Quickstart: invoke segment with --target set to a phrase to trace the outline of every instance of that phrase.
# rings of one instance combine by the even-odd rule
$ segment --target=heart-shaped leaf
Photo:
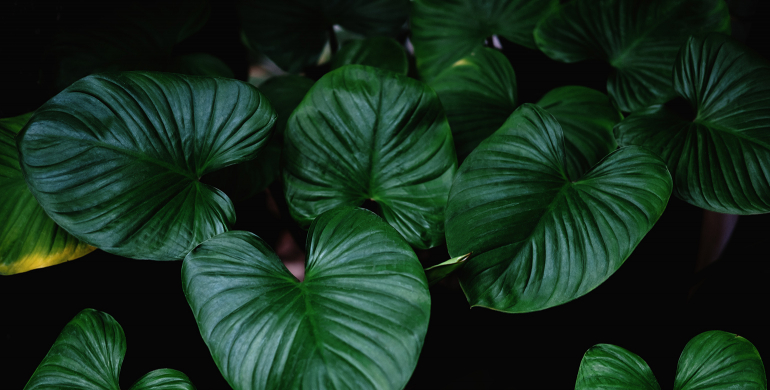
[[[284,170],[285,191],[291,214],[301,225],[306,226],[321,213],[342,205],[360,206],[368,199],[377,202],[385,219],[412,245],[421,248],[433,247],[444,241],[444,210],[449,189],[456,170],[456,157],[451,133],[442,107],[434,91],[425,84],[400,74],[361,65],[348,65],[324,75],[308,93],[289,119],[285,135]]]
[[[251,47],[263,53],[284,70],[291,73],[297,73],[305,67],[316,63],[329,39],[333,25],[339,25],[347,30],[367,36],[397,36],[407,19],[409,0],[244,0],[239,3],[239,13],[245,38]]]
[[[770,212],[770,109],[770,63],[729,37],[719,34],[710,34],[706,37],[691,38],[683,48],[674,70],[674,83],[677,93],[689,101],[696,110],[695,118],[683,118],[664,106],[654,106],[633,114],[614,127],[619,144],[644,146],[658,154],[666,163],[674,179],[676,196],[696,206],[717,212],[735,214],[753,214]]]
[[[0,275],[10,275],[57,264],[81,257],[96,249],[79,241],[53,222],[39,205],[27,187],[20,168],[15,138],[17,134],[28,121],[32,113],[16,117],[0,119],[0,222],[0,259]]]
[[[313,80],[306,77],[294,75],[283,75],[268,79],[259,86],[260,91],[269,100],[277,115],[272,137],[256,159],[229,166],[205,176],[200,180],[222,190],[234,201],[246,199],[263,190],[280,176],[280,158],[283,147],[284,132],[288,118],[314,84]]]
[[[332,70],[348,64],[356,64],[372,66],[406,75],[408,71],[408,62],[406,52],[399,42],[392,38],[376,36],[360,40],[351,40],[344,44],[337,54],[333,58],[331,64]]]
[[[238,231],[227,232],[206,241],[188,255],[182,266],[183,287],[203,337],[224,377],[234,389],[400,389],[404,387],[416,365],[427,329],[430,311],[430,297],[424,272],[414,252],[395,230],[371,212],[360,209],[341,208],[324,213],[313,222],[307,239],[308,257],[304,282],[300,282],[290,273],[264,241],[250,233]]]
[[[762,390],[767,390],[767,382],[765,370],[760,356],[753,344],[744,338],[734,334],[722,331],[708,331],[698,335],[688,342],[679,359],[674,387],[675,390],[720,390],[725,389]]]
[[[126,339],[121,326],[108,314],[92,309],[84,309],[67,324],[25,387],[24,390],[66,389],[119,390],[119,375],[126,349]],[[162,369],[151,372],[135,383],[129,390],[195,390],[185,374],[171,369]]]
[[[525,104],[515,111],[503,126],[475,149],[459,169],[450,193],[446,213],[446,234],[449,253],[453,256],[474,252],[459,272],[460,282],[471,305],[487,307],[506,312],[524,312],[548,308],[580,297],[599,285],[618,269],[664,211],[671,192],[671,178],[663,162],[651,152],[637,147],[624,148],[610,154],[578,181],[570,181],[566,175],[564,140],[559,124],[554,117],[535,105]]]
[[[659,384],[647,363],[637,355],[623,348],[608,344],[599,344],[590,348],[584,355],[581,362],[574,390],[607,390],[611,389],[624,390],[630,389],[639,390],[660,390]]]
[[[475,0],[417,0],[412,2],[411,17],[412,40],[417,67],[423,79],[429,82],[442,71],[475,50],[493,35],[499,35],[515,43],[531,48],[535,48],[532,33],[539,20],[558,7],[558,0],[493,0],[489,1]]]
[[[93,75],[80,80],[44,104],[32,117],[17,139],[23,173],[33,194],[52,219],[80,240],[112,253],[126,257],[165,260],[181,259],[200,242],[225,230],[235,219],[232,203],[224,193],[197,180],[204,174],[229,165],[254,158],[269,136],[275,115],[267,100],[251,85],[236,80],[188,76],[162,73],[127,72],[120,74]]]
[[[552,13],[540,22],[533,33],[539,49],[555,60],[571,63],[591,58],[604,59],[614,68],[607,81],[607,91],[622,111],[632,112],[654,104],[670,100],[674,95],[671,81],[672,69],[679,48],[690,35],[714,31],[729,32],[730,28],[728,8],[724,0],[575,0],[561,6],[559,12]]]

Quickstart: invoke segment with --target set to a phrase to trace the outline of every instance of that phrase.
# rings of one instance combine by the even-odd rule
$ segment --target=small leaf
[[[180,260],[200,242],[226,230],[235,218],[232,203],[223,192],[197,180],[203,175],[229,165],[255,158],[268,139],[275,115],[267,100],[251,85],[235,80],[146,72],[93,75],[80,80],[50,100],[37,110],[18,137],[18,148],[23,172],[32,193],[51,218],[78,239],[111,253],[132,258],[163,260]]]
[[[28,121],[32,113],[10,118],[0,119],[0,222],[0,259],[0,275],[8,275],[20,273],[61,263],[81,257],[97,249],[79,241],[53,222],[39,205],[27,187],[20,168],[15,138],[17,134]]]
[[[452,258],[439,264],[430,267],[425,269],[426,276],[430,286],[432,286],[442,279],[446,277],[461,267],[466,260],[472,255],[469,252],[468,254]]]
[[[399,42],[392,38],[386,37],[372,37],[361,40],[352,40],[345,43],[339,51],[333,58],[331,64],[331,69],[333,70],[345,65],[352,64],[358,64],[376,67],[387,70],[406,75],[408,71],[408,62],[406,52]]]
[[[700,334],[688,342],[683,351],[678,362],[674,390],[720,390],[724,389],[767,390],[767,382],[765,370],[760,356],[754,345],[744,338],[731,333],[720,331],[709,331]]]
[[[661,390],[659,385],[647,363],[637,355],[623,348],[608,344],[599,344],[590,348],[585,354],[580,364],[575,390],[625,390],[629,389],[642,390]]]
[[[190,75],[212,77],[234,78],[235,77],[231,69],[220,59],[207,53],[191,53],[173,58],[172,72]]]
[[[428,326],[430,310],[430,298],[425,274],[414,252],[395,230],[373,213],[362,209],[340,208],[322,214],[311,225],[307,241],[308,257],[304,282],[300,282],[290,273],[264,241],[250,233],[238,231],[227,232],[206,241],[187,256],[182,267],[183,288],[204,339],[223,376],[234,389],[400,389],[404,387],[416,365]]]
[[[682,49],[674,69],[674,84],[676,91],[696,109],[695,118],[682,118],[664,106],[653,106],[633,114],[617,125],[615,131],[618,142],[624,145],[638,145],[652,150],[665,161],[674,179],[674,195],[693,205],[716,212],[732,214],[753,214],[770,212],[770,106],[770,63],[731,38],[717,33],[703,37],[690,39]]]
[[[287,201],[292,217],[305,227],[322,212],[344,205],[361,206],[368,198],[381,206],[383,217],[412,245],[421,249],[436,246],[444,240],[444,210],[448,193],[457,165],[451,133],[442,107],[434,91],[425,84],[399,74],[361,65],[347,65],[323,76],[308,93],[289,119],[285,135],[283,176]]]
[[[636,147],[623,148],[610,154],[578,181],[571,181],[566,175],[564,137],[555,117],[536,105],[525,104],[516,110],[501,128],[479,145],[460,167],[451,188],[446,211],[446,236],[449,254],[453,256],[473,252],[473,256],[459,271],[460,282],[471,305],[487,307],[506,312],[524,312],[544,309],[570,301],[591,291],[618,269],[664,211],[671,192],[671,178],[663,162],[649,151]]]
[[[131,386],[129,390],[195,390],[195,388],[192,384],[189,379],[184,373],[171,369],[158,369],[147,374],[138,380]]]
[[[559,10],[543,19],[534,31],[534,37],[539,49],[552,59],[570,63],[592,58],[603,59],[610,63],[614,68],[607,82],[608,93],[623,112],[633,112],[653,104],[666,102],[674,96],[671,79],[673,65],[679,48],[691,34],[699,34],[712,31],[729,32],[730,26],[728,7],[724,0],[575,0],[562,5]]]

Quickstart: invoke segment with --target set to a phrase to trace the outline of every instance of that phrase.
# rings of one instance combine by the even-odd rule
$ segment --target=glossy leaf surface
[[[24,389],[26,390],[69,389],[119,390],[119,374],[126,350],[126,342],[124,333],[120,325],[108,314],[92,309],[85,309],[76,315],[64,328],[52,347],[34,373]],[[154,371],[144,377],[131,387],[131,390],[185,390],[194,388],[185,375],[178,371],[166,369]]]
[[[339,25],[347,30],[367,36],[397,36],[407,19],[409,0],[245,0],[240,2],[239,14],[246,39],[252,47],[262,52],[284,70],[291,73],[297,73],[307,66],[317,62],[330,36],[333,25]]]
[[[653,106],[630,116],[615,127],[616,139],[622,145],[640,145],[657,153],[666,163],[674,179],[676,196],[696,206],[721,213],[740,214],[770,213],[770,88],[770,63],[730,38],[720,34],[711,34],[704,38],[691,38],[683,48],[675,66],[674,83],[677,93],[689,101],[696,111],[695,118],[683,118],[664,106]]]
[[[591,58],[605,59],[614,68],[608,79],[607,91],[623,112],[633,112],[653,104],[662,103],[671,99],[674,95],[671,81],[672,69],[678,50],[690,35],[714,31],[730,32],[728,7],[724,0],[577,0],[562,5],[559,11],[544,18],[533,32],[538,48],[551,58],[564,62],[575,62]]]
[[[642,390],[657,390],[661,389],[655,377],[647,363],[637,355],[623,348],[614,345],[604,344],[599,344],[590,348],[584,355],[581,362],[574,390],[625,390],[629,389]]]
[[[408,64],[406,52],[399,42],[392,38],[378,36],[359,40],[352,40],[345,43],[339,51],[333,58],[331,64],[331,69],[333,70],[345,65],[352,64],[357,64],[371,66],[399,73],[406,75],[408,70]]]
[[[15,138],[17,134],[27,122],[32,113],[16,117],[0,119],[0,222],[0,275],[10,275],[57,264],[81,257],[96,249],[79,241],[53,222],[39,205],[27,187],[20,168]]]
[[[721,331],[709,331],[700,334],[692,339],[685,347],[680,357],[677,368],[674,390],[719,390],[724,389],[749,390],[767,390],[767,382],[765,369],[758,351],[749,341],[744,338],[734,334]]]
[[[493,49],[479,47],[469,55],[459,60],[446,69],[430,83],[438,95],[445,109],[453,136],[459,161],[464,160],[479,143],[499,128],[517,107],[517,93],[515,73],[508,59],[501,53]]]
[[[523,312],[545,309],[580,297],[599,285],[618,269],[663,212],[671,192],[672,182],[664,163],[649,151],[636,147],[623,148],[609,155],[578,181],[569,181],[565,168],[564,138],[555,117],[535,105],[526,104],[516,110],[502,127],[474,150],[458,171],[450,193],[446,213],[446,235],[449,252],[452,256],[474,252],[459,272],[460,281],[470,304],[507,312]]]
[[[322,214],[311,226],[307,241],[308,257],[304,282],[300,282],[290,273],[264,241],[250,233],[238,231],[228,232],[206,241],[187,256],[182,271],[183,287],[204,339],[223,376],[234,389],[400,389],[404,387],[416,365],[427,329],[430,311],[430,298],[424,272],[414,252],[395,230],[371,212],[362,209],[340,208]]]
[[[417,0],[412,3],[410,26],[412,31],[411,39],[414,46],[417,67],[423,79],[429,82],[445,69],[483,45],[485,40],[493,35],[499,35],[517,44],[531,48],[535,47],[532,32],[539,20],[558,7],[558,0],[493,0],[489,1],[473,0]]]
[[[200,242],[227,229],[235,218],[232,203],[224,193],[197,180],[204,174],[225,166],[254,158],[269,136],[275,115],[267,100],[252,86],[235,80],[177,75],[164,73],[127,72],[118,74],[93,75],[80,80],[50,100],[35,113],[19,136],[18,145],[23,172],[33,194],[54,221],[81,240],[109,252],[127,257],[163,260],[181,259]]]
[[[301,225],[306,226],[321,213],[342,205],[361,206],[367,198],[377,202],[385,219],[412,245],[421,248],[433,247],[444,240],[443,220],[447,196],[456,168],[456,160],[452,136],[442,107],[434,91],[425,84],[402,75],[362,65],[348,65],[324,75],[313,87],[289,119],[285,135],[284,159],[286,163],[283,172],[287,200],[291,214]]]

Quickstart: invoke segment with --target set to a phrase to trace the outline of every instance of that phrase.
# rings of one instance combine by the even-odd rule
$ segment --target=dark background
[[[700,273],[693,274],[700,236],[702,210],[672,197],[663,216],[621,268],[610,279],[588,295],[561,306],[534,313],[510,314],[469,307],[455,279],[450,278],[431,288],[432,306],[430,325],[420,360],[407,389],[515,388],[538,389],[573,388],[582,354],[592,345],[604,342],[619,345],[641,356],[649,364],[663,388],[672,388],[678,357],[688,340],[704,331],[717,329],[739,334],[752,342],[766,359],[770,354],[770,338],[766,321],[770,288],[767,283],[770,266],[770,215],[740,217],[731,240],[719,261]],[[150,370],[167,367],[185,372],[199,389],[228,389],[208,352],[180,286],[180,262],[158,262],[126,259],[98,251],[77,260],[53,267],[0,278],[0,389],[22,389],[66,323],[86,307],[110,313],[124,328],[128,347],[121,374],[121,387],[126,388]],[[45,62],[46,45],[73,9],[72,2],[10,2],[0,9],[0,36],[5,69],[0,76],[0,116],[5,117],[32,111],[50,97],[45,85],[39,85],[40,64]],[[540,53],[503,41],[504,52],[511,60],[517,75],[521,102],[536,102],[546,91],[561,85],[583,85],[604,91],[608,66],[598,61],[567,65],[553,62]],[[245,78],[249,55],[240,44],[232,2],[215,2],[208,25],[175,49],[180,52],[205,51],[224,59],[240,78]],[[237,203],[238,229],[248,229],[274,243],[280,229],[291,228],[301,242],[300,234],[286,218],[278,219],[267,211],[265,194]],[[735,33],[744,34],[747,44],[768,58],[767,6],[755,2],[750,12],[734,7]],[[419,253],[426,266],[448,258],[445,247]],[[307,69],[310,75],[323,73],[322,69]],[[280,186],[273,185],[273,194],[280,197]]]

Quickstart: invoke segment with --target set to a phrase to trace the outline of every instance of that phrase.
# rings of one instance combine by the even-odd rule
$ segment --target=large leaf
[[[434,91],[425,84],[402,75],[362,65],[347,65],[324,76],[316,83],[289,119],[285,135],[284,166],[283,174],[287,200],[291,214],[301,225],[306,226],[321,213],[341,205],[361,206],[368,198],[378,203],[385,219],[413,246],[425,248],[437,245],[444,240],[444,210],[449,189],[456,170],[456,157],[451,133],[442,107]]]
[[[331,64],[332,70],[348,64],[359,64],[377,67],[406,75],[408,71],[408,62],[406,52],[399,42],[392,38],[376,36],[360,40],[352,40],[345,43],[339,51],[333,58]]]
[[[499,35],[513,42],[531,48],[535,47],[532,32],[539,20],[557,7],[559,0],[417,0],[412,3],[411,16],[412,41],[418,69],[422,78],[429,82],[442,71],[472,52],[492,35]]]
[[[767,390],[767,382],[765,370],[760,356],[754,345],[744,338],[734,334],[721,331],[709,331],[700,334],[688,342],[681,355],[678,364],[674,390],[720,390],[724,389],[747,390]]]
[[[515,73],[508,59],[501,53],[493,49],[479,47],[467,56],[457,61],[430,82],[440,99],[446,111],[448,120],[452,131],[459,160],[463,161],[478,144],[501,126],[517,106],[517,93]]]
[[[608,344],[599,344],[592,347],[585,353],[581,362],[574,390],[660,390],[659,384],[647,363],[637,355],[623,348]]]
[[[347,30],[367,36],[397,36],[407,19],[409,0],[241,0],[239,6],[239,12],[245,37],[250,45],[266,55],[280,67],[290,73],[299,72],[305,66],[315,64],[318,60],[324,47],[329,40],[333,25],[339,25]]]
[[[576,0],[562,5],[559,11],[543,19],[533,33],[538,47],[548,56],[561,62],[574,62],[592,58],[604,59],[614,68],[608,79],[607,90],[622,111],[632,112],[653,104],[665,102],[674,96],[671,80],[672,68],[678,51],[689,35],[714,31],[729,32],[730,26],[728,8],[724,0]]]
[[[506,312],[523,312],[544,309],[580,297],[599,285],[618,269],[663,212],[671,192],[671,178],[663,162],[649,151],[636,147],[623,148],[606,157],[578,181],[571,181],[566,175],[564,141],[560,126],[553,116],[535,105],[526,104],[515,111],[503,126],[474,150],[458,171],[449,196],[446,214],[446,237],[450,256],[474,252],[459,272],[460,282],[471,305],[487,307]]]
[[[108,314],[92,309],[85,309],[79,313],[66,325],[41,363],[35,371],[24,389],[28,390],[81,389],[106,390],[119,390],[119,375],[126,349],[125,335],[120,325]],[[195,390],[187,376],[180,372],[168,368],[151,372],[137,382],[129,390]]]
[[[0,119],[0,222],[0,275],[10,275],[57,264],[78,258],[92,252],[95,248],[79,241],[53,222],[39,205],[27,187],[20,168],[15,138],[18,132],[28,121],[32,113],[16,117]]]
[[[658,154],[666,163],[674,179],[676,196],[696,206],[717,212],[735,214],[770,213],[770,63],[734,40],[721,34],[711,34],[704,38],[691,38],[683,48],[674,70],[674,83],[677,93],[688,100],[696,111],[695,118],[683,118],[664,106],[654,106],[631,115],[614,128],[619,144],[644,146]]]
[[[232,202],[222,192],[197,180],[204,174],[225,166],[254,158],[269,136],[275,115],[267,100],[251,85],[234,80],[155,73],[127,72],[120,74],[93,75],[80,80],[50,100],[37,110],[19,136],[18,145],[23,172],[33,194],[52,219],[78,239],[112,253],[127,257],[163,260],[181,259],[200,242],[227,229],[235,218]]]
[[[300,282],[290,273],[264,241],[248,232],[232,231],[207,240],[187,256],[182,267],[183,287],[203,337],[225,379],[234,389],[400,389],[404,387],[416,365],[428,326],[430,303],[427,281],[416,255],[396,231],[371,212],[360,209],[339,208],[323,214],[313,222],[307,239],[308,257],[304,281]]]
[[[260,85],[259,89],[270,102],[277,115],[272,137],[256,159],[229,166],[203,177],[202,181],[222,190],[233,200],[247,199],[267,187],[280,176],[280,157],[283,146],[284,132],[288,118],[293,111],[297,107],[314,83],[310,78],[294,75],[284,75],[271,78]]]

